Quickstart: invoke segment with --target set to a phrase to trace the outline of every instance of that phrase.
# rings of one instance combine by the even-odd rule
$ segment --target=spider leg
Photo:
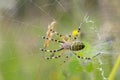
[[[91,60],[93,58],[87,57],[85,57],[77,55],[74,51],[73,54],[77,56],[78,58],[82,59]]]
[[[63,57],[61,55],[63,54],[60,54],[56,56],[53,55],[49,57],[45,57],[45,59],[49,60],[53,59],[57,59]],[[61,63],[61,65],[67,62],[69,58],[68,54],[65,58],[67,59],[62,62],[64,63]]]
[[[56,56],[46,57],[45,59],[49,60],[52,59],[56,59],[61,57],[61,55]]]
[[[59,36],[60,37],[62,37],[65,36],[57,32],[52,29],[50,29],[51,32]],[[76,40],[79,36],[77,35],[72,39]],[[79,33],[81,29],[80,30],[80,25],[77,30],[78,32]],[[68,35],[69,38],[73,37],[71,36],[73,35]]]
[[[53,53],[63,50],[65,48],[61,48],[57,50],[48,50],[41,48],[39,49],[44,52],[49,52]],[[49,57],[44,58],[48,60],[52,59],[56,59],[61,57],[61,55],[55,56],[53,55],[55,54],[52,55]]]
[[[55,31],[51,29],[50,31],[55,34],[59,36],[59,37],[63,37],[65,35],[60,34],[60,33]],[[71,38],[73,36],[69,34],[68,37]]]
[[[64,54],[64,59],[61,64],[62,65],[70,60],[70,55],[68,54]],[[63,53],[65,53],[64,51]]]
[[[81,28],[80,30],[80,25],[78,28],[78,32],[80,32]]]
[[[48,60],[52,59],[56,59],[61,58],[64,52],[63,49],[61,53],[62,54],[60,54],[56,56],[52,55],[50,57],[46,57],[44,58]]]
[[[102,53],[99,53],[95,55],[91,58],[94,58],[101,54]]]
[[[74,55],[76,55],[78,58],[83,59],[90,60],[96,57],[102,53],[99,53],[90,58],[91,57],[83,57],[78,55],[74,52],[73,51]]]
[[[39,49],[44,52],[49,52],[53,53],[63,50],[65,48],[61,48],[56,50],[49,50],[41,48]]]
[[[68,61],[69,57],[69,56],[64,57],[67,59],[62,62],[66,63]]]
[[[51,39],[43,36],[42,39],[50,40],[57,43],[65,43],[62,41],[58,40],[51,38]]]
[[[51,29],[50,31],[55,34],[59,36],[60,37],[64,36],[63,35]]]

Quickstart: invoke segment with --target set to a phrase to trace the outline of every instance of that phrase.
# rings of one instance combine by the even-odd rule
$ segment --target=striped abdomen
[[[85,46],[82,42],[76,42],[72,44],[70,48],[70,50],[74,51],[78,51],[83,49]]]

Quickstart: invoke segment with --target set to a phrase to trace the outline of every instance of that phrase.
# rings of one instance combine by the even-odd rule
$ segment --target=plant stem
[[[113,68],[109,76],[108,80],[114,80],[114,77],[118,68],[120,65],[120,54],[117,59]]]

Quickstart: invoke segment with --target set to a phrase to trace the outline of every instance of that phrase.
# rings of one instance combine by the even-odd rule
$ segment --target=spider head
[[[65,42],[68,42],[70,39],[68,35],[64,35],[66,36],[62,36],[62,40]]]

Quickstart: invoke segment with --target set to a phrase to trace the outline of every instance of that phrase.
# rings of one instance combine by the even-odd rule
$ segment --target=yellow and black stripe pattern
[[[60,37],[64,36],[63,35],[51,29],[50,31],[53,33],[54,33]]]
[[[63,50],[65,48],[61,48],[57,50],[48,50],[41,48],[39,49],[44,52],[49,52],[53,53]]]
[[[61,57],[61,55],[57,55],[59,56],[48,57],[44,58],[48,60],[52,59],[56,59]]]
[[[70,46],[70,50],[74,51],[78,51],[83,49],[85,46],[82,42],[75,42]]]
[[[50,40],[57,43],[65,43],[62,41],[58,40],[51,38],[52,39],[48,38],[47,38],[43,36],[42,39]]]

